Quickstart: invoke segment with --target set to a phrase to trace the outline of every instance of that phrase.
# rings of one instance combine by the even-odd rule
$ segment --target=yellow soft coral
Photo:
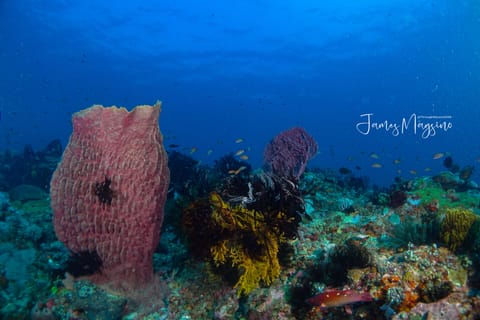
[[[253,210],[249,210],[240,206],[232,208],[225,202],[222,199],[217,193],[213,192],[210,196],[210,202],[213,207],[213,211],[212,218],[216,224],[229,231],[244,230],[249,230],[256,231],[257,227],[263,223],[263,215],[260,213]]]
[[[215,223],[230,233],[230,237],[219,242],[210,248],[211,257],[216,267],[229,263],[240,272],[240,276],[235,286],[238,290],[239,296],[249,293],[261,284],[270,285],[280,274],[280,265],[278,259],[279,242],[284,240],[283,235],[279,234],[277,228],[267,225],[264,220],[264,216],[259,212],[241,207],[232,207],[228,204],[224,202],[218,194],[213,193],[209,196],[213,211],[212,218]],[[255,254],[249,251],[249,247],[252,243],[246,243],[245,239],[247,235],[253,237],[253,245],[255,248]],[[279,213],[277,217],[283,217],[284,213]]]
[[[235,286],[238,290],[238,295],[247,294],[259,286],[262,281],[265,285],[270,285],[280,274],[280,267],[276,253],[275,252],[275,256],[271,258],[266,256],[265,259],[259,260],[254,260],[247,256],[244,256],[239,265],[240,268],[243,269],[243,273]]]
[[[441,238],[448,246],[453,252],[458,249],[465,239],[472,225],[478,217],[470,210],[463,208],[447,208],[445,216],[441,224]]]
[[[212,258],[216,266],[218,266],[225,263],[229,255],[229,251],[227,245],[227,241],[225,240],[211,247],[210,250]]]

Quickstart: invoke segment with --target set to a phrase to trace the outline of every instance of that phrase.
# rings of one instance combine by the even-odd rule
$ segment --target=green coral
[[[462,192],[452,189],[444,190],[440,184],[432,180],[426,179],[422,179],[420,180],[416,180],[413,193],[421,199],[423,205],[428,205],[434,201],[438,201],[440,208],[459,207],[457,206],[468,207],[473,207],[478,206],[479,202],[478,198],[474,195],[466,191]],[[452,197],[453,193],[456,199],[454,201]]]
[[[474,223],[478,218],[472,211],[464,208],[447,208],[445,213],[445,217],[441,223],[441,229],[440,234],[442,241],[446,243],[449,248],[454,251],[458,249],[463,243],[468,234],[470,229]]]

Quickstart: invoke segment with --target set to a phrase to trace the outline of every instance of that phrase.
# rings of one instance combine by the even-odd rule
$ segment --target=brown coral
[[[463,243],[473,223],[477,220],[477,216],[470,210],[463,208],[447,208],[446,211],[445,216],[441,224],[441,238],[449,248],[453,251],[457,250]]]

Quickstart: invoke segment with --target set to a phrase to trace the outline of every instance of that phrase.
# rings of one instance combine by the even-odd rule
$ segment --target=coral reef
[[[213,169],[216,174],[221,178],[224,178],[232,174],[232,172],[236,172],[238,169],[243,167],[244,169],[236,174],[240,174],[241,177],[245,178],[251,173],[252,169],[250,164],[245,161],[235,158],[234,153],[229,153],[217,160],[215,162]]]
[[[344,284],[347,280],[348,270],[356,268],[367,268],[372,262],[372,256],[368,249],[358,239],[350,238],[343,244],[335,246],[329,254],[328,261],[326,267],[326,275],[329,279],[327,280],[330,285],[339,286]]]
[[[395,190],[390,194],[389,205],[392,208],[397,208],[401,206],[406,202],[407,198],[407,193],[402,190]]]
[[[209,204],[197,203],[186,209],[184,216],[184,224],[190,238],[191,246],[197,255],[209,256],[215,267],[221,268],[223,272],[234,272],[238,279],[235,285],[239,295],[247,294],[262,284],[270,285],[280,274],[280,267],[278,257],[279,243],[286,240],[280,229],[266,223],[265,217],[263,213],[240,206],[232,206],[224,201],[218,193],[212,193],[209,198]],[[203,219],[204,229],[196,231],[194,223]],[[284,213],[278,211],[277,216],[278,221],[283,221],[287,218]],[[201,249],[198,247],[198,243],[204,235],[210,237],[202,241]],[[209,248],[209,252],[205,252],[206,248]],[[230,266],[235,270],[229,270]]]
[[[209,167],[202,165],[196,160],[187,155],[181,153],[177,151],[170,151],[168,157],[168,166],[170,171],[171,179],[169,188],[174,192],[173,196],[177,198],[182,197],[182,200],[190,202],[203,197],[207,197],[210,192],[213,191],[215,185],[219,179],[215,174],[217,171],[212,171]],[[229,174],[225,174],[226,177]]]
[[[200,199],[191,203],[183,212],[183,228],[186,234],[189,247],[196,257],[205,258],[212,263],[214,271],[221,274],[226,278],[233,279],[239,296],[247,295],[262,284],[271,285],[280,273],[280,260],[287,261],[289,253],[287,240],[294,238],[304,210],[304,204],[297,186],[285,178],[270,173],[258,172],[252,175],[247,174],[248,170],[244,170],[239,174],[229,175],[218,184],[217,191],[211,193],[208,199]],[[222,158],[220,169],[231,168],[228,164],[232,162],[226,158]],[[202,228],[197,227],[201,224]]]
[[[68,252],[60,243],[55,241],[49,206],[47,200],[39,201],[35,200],[22,202],[10,202],[7,193],[0,193],[0,319],[29,319],[31,307],[36,300],[48,297],[50,284],[57,275],[59,270],[68,257]]]
[[[440,222],[438,217],[433,217],[427,213],[416,216],[407,216],[401,223],[395,224],[391,227],[391,236],[385,243],[386,246],[401,247],[405,248],[410,244],[421,245],[437,243],[440,239]]]
[[[0,191],[6,191],[20,185],[31,185],[43,189],[43,191],[48,191],[49,182],[52,174],[55,169],[62,154],[62,148],[60,140],[52,140],[42,151],[34,151],[30,145],[26,145],[22,153],[13,153],[7,150],[0,154]]]
[[[252,171],[230,155],[220,159],[213,167],[203,165],[187,156],[175,153],[170,165],[177,176],[170,186],[167,209],[171,218],[163,223],[162,236],[151,257],[154,272],[150,284],[124,294],[94,283],[95,276],[82,277],[101,272],[105,261],[96,250],[70,251],[54,237],[48,198],[33,183],[9,185],[8,191],[0,194],[0,318],[9,319],[248,319],[393,319],[448,318],[474,319],[480,317],[480,273],[478,267],[480,259],[480,220],[478,216],[480,193],[473,180],[460,177],[461,169],[448,172],[443,180],[436,177],[417,177],[411,180],[399,180],[389,188],[371,188],[349,170],[312,170],[304,173],[298,181],[260,170]],[[115,176],[98,171],[98,177],[89,185],[88,194],[106,212],[123,198]],[[392,202],[395,191],[401,191],[398,202]]]

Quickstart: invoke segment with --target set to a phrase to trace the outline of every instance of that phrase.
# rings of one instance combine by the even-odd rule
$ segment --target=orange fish
[[[240,156],[240,159],[243,160],[248,160],[249,159],[248,155],[247,155],[244,154]]]
[[[322,308],[337,307],[355,303],[360,302],[368,302],[373,301],[373,298],[369,292],[360,292],[353,290],[344,290],[330,289],[326,289],[321,293],[314,296],[306,300],[307,303],[314,306],[319,306]]]
[[[434,160],[443,158],[445,154],[441,152],[439,153],[435,153],[433,156],[433,158]]]
[[[230,170],[227,172],[231,175],[237,175],[248,167],[244,166],[242,166],[236,170]]]
[[[246,166],[241,166],[241,167],[237,169],[237,175],[239,173],[247,168]]]

